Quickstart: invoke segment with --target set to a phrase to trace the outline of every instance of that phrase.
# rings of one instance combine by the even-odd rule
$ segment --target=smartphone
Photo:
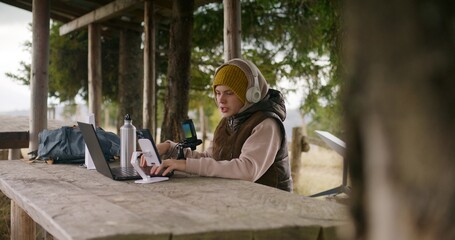
[[[183,133],[184,133],[185,142],[189,142],[189,143],[198,141],[197,140],[197,136],[194,125],[192,119],[189,119],[182,122],[182,124]]]

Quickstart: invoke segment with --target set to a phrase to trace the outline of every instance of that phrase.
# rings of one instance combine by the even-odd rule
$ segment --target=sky
[[[32,35],[28,25],[32,20],[32,13],[0,2],[0,112],[25,111],[29,110],[30,106],[30,90],[29,86],[25,86],[5,76],[5,72],[17,74],[20,67],[20,62],[23,61],[27,63],[31,63],[31,54],[25,51],[23,46],[24,42],[32,40]],[[301,92],[287,95],[286,105],[288,109],[294,109],[299,107]],[[279,87],[285,87],[288,83],[281,83]]]
[[[32,21],[32,13],[3,3],[0,3],[0,112],[28,110],[30,107],[30,90],[28,86],[21,85],[5,76],[6,72],[17,74],[21,61],[31,63],[31,55],[24,50],[23,43],[28,40],[31,40],[32,35],[28,28],[28,24]]]

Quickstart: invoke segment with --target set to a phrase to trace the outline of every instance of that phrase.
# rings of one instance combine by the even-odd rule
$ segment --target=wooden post
[[[305,127],[294,127],[292,130],[291,156],[291,175],[293,179],[294,183],[294,192],[298,192],[297,188],[300,176],[301,162],[301,153],[303,152],[307,152],[310,150],[310,146],[305,135],[306,131]]]
[[[9,149],[8,154],[8,160],[15,160],[20,159],[21,155],[21,153],[20,149]]]
[[[88,46],[88,93],[89,97],[88,102],[89,114],[93,113],[95,117],[95,122],[96,126],[99,126],[101,118],[102,89],[101,50],[101,40],[100,27],[97,23],[93,23],[88,25],[88,39],[89,37]]]
[[[300,170],[301,164],[301,154],[302,150],[301,146],[302,132],[300,127],[294,127],[292,130],[292,134],[291,153],[291,175],[293,179],[294,185],[294,192],[298,192],[297,188],[299,181]]]
[[[240,11],[241,9],[240,0],[223,0],[224,10],[224,61],[227,61],[233,58],[237,58],[241,57],[241,16]]]
[[[50,18],[50,0],[33,0],[32,12],[33,18],[32,33],[33,31],[32,48],[32,64],[30,86],[31,97],[30,112],[30,120],[29,124],[30,130],[29,151],[33,151],[38,149],[38,135],[40,131],[47,128],[47,107],[48,85],[49,46]]]
[[[35,234],[36,229],[36,225],[33,219],[20,207],[13,201],[11,199],[11,234],[10,239],[18,239],[25,240],[29,239],[32,240],[36,239]]]
[[[156,27],[156,20],[154,12],[155,7],[154,5],[154,1],[145,1],[144,5],[144,75],[143,103],[143,128],[148,128],[151,132],[153,137],[156,138],[157,118],[156,110],[157,106],[156,100],[157,98],[155,66],[155,53],[156,33],[155,35]]]

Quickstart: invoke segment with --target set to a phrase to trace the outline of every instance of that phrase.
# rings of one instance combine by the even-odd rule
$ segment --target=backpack
[[[38,134],[38,138],[39,144],[36,158],[43,160],[53,160],[54,163],[85,163],[85,143],[80,130],[77,126],[69,127],[71,126],[65,126],[54,130],[49,130],[45,129]],[[120,150],[120,138],[114,133],[105,131],[99,127],[95,130],[100,143],[101,147],[106,159],[112,159],[116,156],[119,156]]]

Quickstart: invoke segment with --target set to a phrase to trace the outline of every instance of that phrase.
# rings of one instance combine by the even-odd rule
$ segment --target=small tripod
[[[197,141],[186,141],[186,140],[182,142],[178,143],[177,147],[178,149],[178,155],[177,159],[185,160],[184,153],[184,148],[191,148],[191,150],[195,150],[196,148],[196,146],[200,145],[202,142],[202,140],[198,139],[195,140]]]

